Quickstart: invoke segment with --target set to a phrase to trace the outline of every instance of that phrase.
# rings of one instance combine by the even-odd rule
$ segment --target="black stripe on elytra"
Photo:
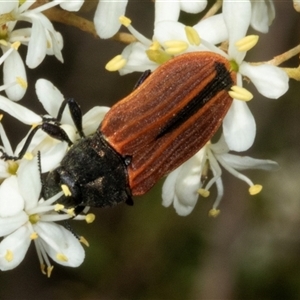
[[[164,135],[174,130],[184,123],[200,109],[211,99],[220,91],[225,89],[227,90],[233,85],[233,81],[230,75],[230,73],[227,69],[224,64],[216,62],[214,66],[216,71],[216,75],[205,87],[202,91],[201,91],[193,98],[172,118],[168,122],[160,131],[156,137],[156,140],[160,138]]]

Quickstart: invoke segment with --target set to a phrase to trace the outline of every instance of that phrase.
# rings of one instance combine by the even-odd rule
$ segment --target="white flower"
[[[121,25],[119,21],[119,17],[125,14],[125,12],[128,0],[110,1],[112,0],[101,0],[98,5],[94,17],[94,22],[97,33],[101,38],[106,39],[111,37],[117,33]]]
[[[178,214],[184,216],[189,214],[193,209],[197,202],[199,194],[205,197],[209,196],[209,190],[213,184],[216,184],[217,192],[217,197],[210,212],[210,216],[215,216],[219,213],[218,206],[223,196],[224,190],[221,176],[222,172],[220,165],[234,176],[244,181],[250,186],[249,193],[252,195],[259,193],[262,188],[260,185],[255,185],[249,178],[237,171],[238,170],[252,169],[275,170],[279,167],[276,162],[269,160],[254,159],[247,156],[241,156],[229,154],[229,149],[223,136],[216,144],[208,144],[204,147],[194,156],[168,175],[163,186],[162,196],[163,200],[163,205],[167,207],[172,204]],[[213,176],[204,186],[203,180],[207,177],[208,167],[212,170]]]
[[[245,37],[251,21],[262,31],[266,31],[265,26],[274,18],[273,3],[265,2],[261,4],[269,14],[262,16],[257,10],[257,4],[247,1],[241,2],[223,1],[223,13],[208,18],[200,22],[191,28],[177,22],[179,3],[174,4],[173,9],[160,11],[159,6],[169,6],[170,2],[156,3],[156,15],[159,21],[155,20],[154,35],[152,40],[146,38],[135,30],[127,19],[121,19],[123,23],[135,37],[138,41],[128,46],[123,50],[122,55],[114,59],[106,66],[108,70],[119,70],[121,75],[136,71],[153,70],[162,63],[177,55],[185,52],[209,50],[225,56],[231,63],[233,70],[237,72],[237,85],[242,87],[242,77],[244,76],[250,79],[260,93],[266,97],[276,99],[285,93],[288,88],[288,76],[284,71],[277,67],[265,64],[254,66],[244,61],[247,50],[254,46],[257,40],[256,36]],[[256,134],[256,126],[254,118],[246,103],[242,101],[234,100],[232,105],[223,122],[223,133],[230,149],[236,151],[245,151],[252,145]],[[228,39],[229,43],[228,53],[222,52],[216,45]],[[166,16],[164,21],[164,11]]]
[[[283,95],[288,90],[288,77],[286,73],[277,67],[265,64],[257,67],[243,61],[247,52],[248,48],[242,48],[249,40],[243,40],[250,24],[252,11],[250,1],[237,2],[227,1],[223,1],[223,12],[224,20],[226,24],[229,36],[228,58],[235,67],[237,74],[237,84],[242,87],[242,76],[248,77],[262,95],[269,98],[277,98]],[[246,151],[253,143],[256,132],[255,120],[245,102],[234,100],[232,105],[228,113],[223,120],[223,131],[225,138],[230,150],[239,151]],[[251,41],[255,44],[253,37]]]
[[[18,266],[23,260],[32,240],[34,241],[41,266],[42,272],[50,276],[52,269],[48,256],[56,262],[64,266],[75,267],[79,266],[83,261],[85,254],[79,240],[70,231],[54,222],[71,218],[71,214],[57,214],[61,206],[53,204],[61,196],[62,192],[45,201],[43,198],[39,199],[42,187],[40,177],[38,166],[37,157],[29,161],[23,160],[20,165],[17,174],[6,179],[0,186],[0,236],[4,238],[0,243],[0,269],[4,271],[12,269]],[[78,216],[77,219],[85,219],[85,217]]]
[[[47,172],[57,167],[68,150],[68,144],[53,138],[41,130],[38,130],[29,145],[27,151],[34,155],[36,155],[39,150],[41,153],[41,164],[43,172]],[[49,118],[56,118],[60,107],[64,100],[64,96],[60,92],[52,83],[43,79],[39,79],[36,84],[36,92],[40,101],[47,112]],[[43,123],[43,118],[30,110],[0,95],[0,109],[4,111],[25,124],[33,126]],[[82,120],[83,126],[83,132],[87,135],[94,133],[97,129],[104,116],[109,109],[108,107],[100,107],[98,106],[93,108],[84,115]],[[65,130],[70,140],[74,142],[79,139],[79,136],[76,129],[68,108],[67,107],[62,115],[60,127]],[[19,143],[19,144],[13,153],[9,150],[8,155],[17,156],[23,147],[28,135]]]
[[[66,8],[75,9],[82,5],[83,1],[53,1],[32,9],[30,8],[36,1],[27,0],[20,5],[19,1],[10,1],[6,2],[2,1],[0,4],[0,10],[7,14],[5,15],[0,15],[1,24],[1,39],[0,46],[3,53],[6,57],[4,61],[3,71],[4,73],[4,85],[7,86],[5,90],[8,97],[12,100],[16,101],[22,99],[25,93],[27,88],[25,67],[22,59],[17,51],[20,43],[28,46],[26,58],[26,65],[30,68],[36,68],[44,59],[46,55],[55,55],[57,59],[63,62],[63,59],[61,51],[63,47],[63,40],[61,34],[55,30],[52,24],[46,16],[41,12],[47,9],[60,4]],[[19,27],[20,21],[32,23],[31,27]],[[23,85],[18,85],[14,84],[18,78],[22,80]],[[11,51],[12,47],[15,51]]]
[[[120,28],[121,25],[119,21],[119,17],[125,15],[126,8],[128,0],[111,1],[109,0],[101,0],[98,5],[94,17],[94,22],[97,33],[100,37],[104,39],[109,38],[116,34]],[[206,0],[202,1],[193,1],[193,2],[182,0],[177,1],[163,0],[164,1],[158,0],[155,3],[155,22],[159,22],[161,20],[178,20],[179,16],[181,10],[190,13],[198,13],[205,9],[207,2]]]

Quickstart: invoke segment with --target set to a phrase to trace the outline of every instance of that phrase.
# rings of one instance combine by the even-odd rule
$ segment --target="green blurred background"
[[[200,199],[194,211],[187,217],[179,217],[172,208],[164,208],[161,204],[161,182],[147,196],[136,198],[134,207],[121,205],[112,209],[94,210],[96,221],[89,225],[73,221],[74,229],[89,241],[90,247],[86,249],[86,258],[81,267],[74,269],[55,265],[51,278],[47,278],[41,274],[37,257],[33,245],[22,264],[14,270],[0,273],[0,299],[7,299],[300,299],[300,141],[300,82],[290,81],[290,91],[279,100],[269,100],[255,94],[253,86],[248,86],[256,96],[249,105],[256,119],[258,129],[255,144],[246,154],[255,157],[276,160],[282,166],[279,171],[272,173],[257,171],[246,172],[255,182],[265,186],[260,194],[254,197],[249,196],[246,185],[224,172],[225,195],[220,206],[221,214],[215,219],[207,217],[215,197],[215,189],[208,199]],[[128,94],[141,74],[136,73],[120,77],[118,73],[110,73],[104,70],[105,63],[123,50],[124,45],[110,40],[102,41],[76,29],[55,23],[55,28],[63,34],[65,44],[63,52],[65,63],[61,64],[54,57],[49,57],[36,69],[28,71],[29,89],[22,103],[31,107],[37,112],[44,113],[35,96],[34,85],[37,79],[43,77],[52,81],[66,97],[74,97],[81,105],[84,112],[96,105],[111,105]],[[265,61],[297,45],[300,41],[300,15],[293,10],[292,1],[275,1],[277,16],[267,35],[262,35],[257,46],[247,56],[248,61]],[[133,20],[133,26],[147,36],[151,38],[154,15],[153,4],[150,0],[129,1],[127,15]],[[17,144],[29,129],[5,116],[4,125],[10,138]],[[192,25],[202,16],[182,14],[181,19]],[[295,67],[299,65],[299,58],[287,62],[285,66]],[[88,11],[82,14],[90,18],[94,15]],[[90,1],[88,8],[97,3]],[[21,50],[26,54],[24,45]]]

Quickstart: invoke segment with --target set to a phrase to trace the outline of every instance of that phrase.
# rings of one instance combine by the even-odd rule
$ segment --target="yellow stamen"
[[[7,250],[5,255],[4,258],[9,262],[11,262],[13,260],[14,256],[12,251],[11,250]]]
[[[41,264],[40,266],[42,274],[46,275],[46,270],[45,272],[46,265],[45,264]]]
[[[13,50],[18,50],[18,49],[21,44],[19,41],[14,42],[12,45],[11,43],[11,48],[15,49]]]
[[[65,255],[61,253],[57,253],[56,256],[57,260],[65,262],[69,261],[68,260],[68,259]]]
[[[79,240],[81,243],[88,247],[89,247],[89,244],[87,240],[82,236],[81,236]]]
[[[60,211],[64,209],[64,205],[60,204],[55,204],[54,211],[58,212],[59,211]]]
[[[191,45],[194,45],[199,46],[201,42],[201,41],[200,37],[198,33],[193,27],[187,26],[185,28],[185,32],[188,40]]]
[[[245,52],[251,49],[257,44],[259,37],[258,35],[248,35],[241,39],[236,42],[235,45],[236,46],[238,51],[243,52]]]
[[[123,26],[128,27],[131,23],[131,19],[130,19],[125,16],[120,16],[119,19],[120,22]]]
[[[70,208],[67,210],[67,214],[69,214],[71,216],[75,216],[75,211],[74,213],[75,209],[76,208]]]
[[[231,97],[238,100],[245,101],[250,101],[253,97],[252,93],[251,93],[246,89],[242,87],[238,86],[234,85],[236,86],[232,86],[230,91],[228,92]]]
[[[126,65],[127,61],[127,60],[122,57],[122,55],[117,55],[106,64],[105,69],[109,71],[117,71],[124,67]]]
[[[29,160],[29,161],[33,159],[33,157],[34,157],[32,153],[28,152],[27,151],[23,157],[24,158],[27,160]]]
[[[158,64],[162,64],[171,59],[173,56],[160,49],[154,50],[148,49],[150,50],[146,50],[146,53],[149,59],[150,60]]]
[[[62,183],[61,188],[65,196],[71,196],[72,194],[68,186],[64,184],[63,185]]]
[[[220,214],[220,210],[218,209],[213,208],[213,209],[210,210],[208,214],[210,217],[214,217],[214,218],[218,216]]]
[[[183,52],[187,49],[188,49],[188,43],[187,43],[184,41],[173,40],[169,40],[164,43],[166,53],[172,55],[179,54]]]
[[[207,197],[210,195],[210,191],[205,189],[198,189],[198,191],[197,191],[201,196],[206,198]]]
[[[263,188],[262,185],[257,184],[252,186],[249,188],[249,191],[250,195],[255,195],[261,192],[262,188]]]
[[[38,238],[38,234],[35,232],[34,232],[30,235],[30,239],[33,240],[37,239]]]
[[[47,277],[50,278],[52,271],[54,267],[55,266],[48,266],[47,269]]]
[[[24,89],[26,89],[28,85],[27,81],[20,77],[16,77],[16,82]]]
[[[92,223],[95,219],[95,215],[91,213],[89,214],[87,214],[85,219],[88,224]]]
[[[0,120],[1,122],[3,118],[3,114],[0,114]]]
[[[149,50],[157,50],[161,49],[161,46],[159,42],[158,41],[154,41],[149,48]]]

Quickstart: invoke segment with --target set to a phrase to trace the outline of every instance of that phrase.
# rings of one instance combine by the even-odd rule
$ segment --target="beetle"
[[[193,52],[180,55],[170,60],[151,73],[147,71],[139,81],[132,93],[114,105],[105,116],[96,132],[92,135],[85,137],[82,130],[80,108],[74,100],[66,101],[59,111],[58,122],[67,103],[78,131],[82,138],[71,146],[59,166],[48,174],[44,187],[44,195],[46,199],[61,191],[61,185],[67,186],[70,193],[57,201],[67,207],[75,207],[75,214],[80,213],[86,206],[97,207],[113,206],[123,202],[133,205],[132,197],[144,194],[151,189],[158,180],[179,166],[191,157],[205,145],[217,131],[232,102],[228,90],[236,83],[236,73],[231,70],[229,61],[218,54],[210,52]],[[53,137],[71,143],[62,129],[56,124],[46,121],[40,127]]]

